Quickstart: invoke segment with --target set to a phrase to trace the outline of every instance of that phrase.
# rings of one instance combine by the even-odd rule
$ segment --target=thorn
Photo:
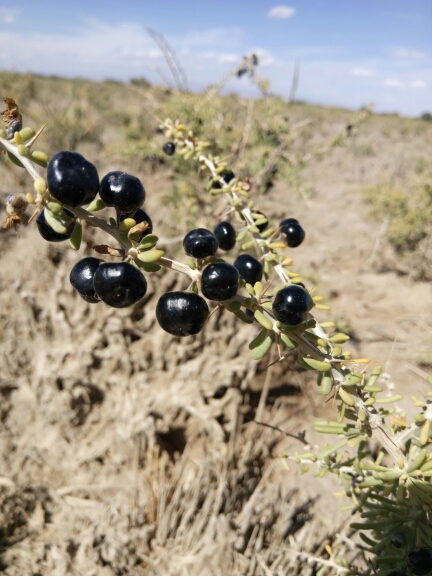
[[[261,299],[265,294],[267,291],[271,286],[273,282],[273,280],[271,280],[264,289],[261,295],[260,296],[260,302],[261,300]]]
[[[37,208],[33,214],[32,214],[27,223],[27,225],[31,223],[34,219],[40,212],[39,208],[38,210]]]
[[[207,318],[209,318],[219,309],[225,306],[224,305],[223,303],[219,303],[212,311],[209,315],[209,317]]]
[[[280,227],[270,236],[271,237],[267,239],[267,243],[271,242],[273,238],[275,238],[278,234],[279,236],[280,230],[281,232],[281,227]]]
[[[26,145],[30,149],[33,144],[41,134],[47,125],[47,123],[45,123],[42,127],[35,135]]]

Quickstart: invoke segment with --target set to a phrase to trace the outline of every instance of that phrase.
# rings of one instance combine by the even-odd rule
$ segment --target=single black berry
[[[170,156],[174,155],[176,148],[175,144],[172,142],[167,142],[163,145],[163,149],[164,153]]]
[[[136,177],[125,172],[118,171],[114,171],[105,175],[101,181],[99,193],[102,200],[109,206],[115,207],[125,212],[132,212],[141,206],[145,200],[146,194],[145,190],[140,180]]]
[[[260,233],[264,232],[268,227],[269,224],[268,221],[267,222],[257,225],[256,225]],[[261,216],[259,217],[262,218],[266,218],[266,217],[262,212],[254,210],[256,211],[253,212]]]
[[[6,128],[7,138],[9,140],[13,139],[16,132],[20,131],[22,128],[22,124],[23,123],[16,119],[12,121],[10,125]]]
[[[288,246],[292,248],[298,247],[304,241],[305,237],[305,232],[297,220],[293,218],[288,218],[283,220],[279,223],[280,230]]]
[[[291,285],[278,291],[274,300],[272,308],[275,318],[284,324],[291,326],[296,326],[305,320],[307,312],[313,307],[313,301],[309,293],[303,288],[296,285]]]
[[[75,264],[70,273],[70,282],[73,287],[86,302],[93,303],[97,303],[101,301],[96,295],[93,282],[95,273],[102,261],[94,257],[86,257]]]
[[[236,232],[234,228],[229,221],[221,221],[214,229],[214,234],[219,244],[219,248],[225,251],[231,250],[234,246],[236,242]]]
[[[118,263],[104,263],[99,266],[94,275],[94,288],[96,293],[104,303],[116,308],[123,308],[131,305],[137,302],[145,295],[147,288],[147,283],[145,278],[138,268],[127,262],[120,262]]]
[[[191,291],[176,291],[165,293],[159,300],[156,309],[156,317],[162,329],[171,334],[179,337],[193,335],[199,333],[202,329],[209,315],[209,309],[207,303],[202,297]]]
[[[247,254],[243,254],[238,256],[234,263],[234,265],[237,269],[240,275],[245,281],[253,286],[257,282],[261,281],[263,272],[263,266],[258,260],[251,256]]]
[[[422,548],[412,552],[408,556],[409,566],[412,574],[419,576],[425,575],[432,571],[432,550],[426,548]]]
[[[70,223],[66,224],[67,232],[66,234],[61,234],[53,230],[50,225],[46,222],[45,215],[45,207],[41,212],[36,218],[36,222],[40,235],[46,240],[50,242],[59,242],[64,241],[70,238],[75,224],[75,222]],[[70,217],[74,217],[74,214],[68,209],[64,208],[64,212]]]
[[[140,208],[133,214],[133,212],[127,213],[123,211],[120,215],[120,222],[127,218],[133,218],[137,224],[145,222],[149,225],[147,229],[139,234],[137,234],[137,240],[139,241],[147,235],[153,232],[153,226],[152,221],[150,217],[144,210]],[[133,239],[136,237],[133,235]]]
[[[99,177],[95,166],[84,158],[81,154],[75,152],[63,151],[54,155],[48,165],[47,174],[48,189],[52,196],[62,203],[72,207],[78,207],[88,204],[94,200],[99,188]]]
[[[203,295],[210,300],[223,301],[230,299],[237,293],[238,287],[239,275],[237,269],[233,266],[225,262],[218,262],[216,263],[207,265],[202,271],[201,284],[201,290]]]
[[[235,175],[233,171],[229,169],[225,169],[219,176],[220,178],[224,183],[229,184],[235,177]],[[212,188],[217,189],[221,189],[222,187],[221,183],[217,181],[216,181],[212,183]]]
[[[390,541],[392,546],[398,549],[402,548],[405,544],[406,540],[405,535],[403,532],[396,532],[391,535]]]
[[[189,256],[202,259],[215,254],[218,248],[218,241],[212,232],[203,228],[199,228],[190,231],[185,237],[183,241],[183,246],[186,254]]]

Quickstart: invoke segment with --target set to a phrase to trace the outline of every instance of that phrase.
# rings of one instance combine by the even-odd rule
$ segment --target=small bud
[[[46,192],[47,188],[47,184],[44,178],[40,177],[34,181],[34,188],[37,193],[42,196]]]
[[[46,168],[50,160],[49,156],[44,152],[40,151],[33,151],[30,157],[33,162],[45,168]]]
[[[106,207],[106,204],[99,198],[98,198],[94,200],[87,206],[87,211],[91,212],[95,212],[101,210]]]
[[[31,139],[35,134],[35,130],[29,127],[24,127],[19,133],[23,142],[25,142]]]

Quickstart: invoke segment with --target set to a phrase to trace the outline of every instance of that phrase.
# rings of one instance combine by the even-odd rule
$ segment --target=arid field
[[[199,336],[179,339],[162,332],[153,314],[158,297],[168,290],[187,288],[187,280],[167,270],[147,275],[149,288],[145,298],[133,307],[120,310],[83,302],[68,281],[73,264],[105,239],[100,231],[86,229],[79,255],[66,245],[45,243],[33,223],[0,233],[0,569],[6,576],[157,576],[270,576],[344,573],[334,560],[339,557],[355,558],[361,574],[367,574],[361,551],[350,536],[351,513],[339,510],[348,504],[336,477],[314,478],[313,469],[302,475],[295,461],[285,458],[305,449],[293,436],[304,431],[312,446],[324,440],[311,428],[316,417],[334,417],[335,405],[315,393],[315,376],[288,359],[266,370],[273,357],[254,362],[247,347],[257,330],[219,309]],[[251,177],[254,204],[275,224],[285,217],[297,217],[306,231],[306,240],[298,249],[286,251],[308,287],[325,296],[332,310],[317,310],[319,320],[335,320],[339,329],[351,336],[347,346],[357,358],[366,356],[384,367],[387,390],[420,396],[428,389],[424,376],[432,366],[432,181],[431,172],[432,122],[373,113],[357,125],[358,112],[266,99],[180,94],[138,81],[128,85],[0,73],[1,94],[17,100],[26,124],[36,129],[48,123],[37,145],[51,155],[60,150],[78,150],[96,165],[100,176],[111,170],[123,170],[140,177],[148,193],[145,205],[167,255],[182,260],[182,237],[193,227],[214,228],[224,206],[206,193],[206,177],[180,157],[167,158],[161,150],[165,141],[157,126],[167,117],[181,120],[210,140],[238,176]],[[0,155],[0,209],[3,220],[6,195],[32,191],[31,177]],[[255,423],[259,421],[279,428],[291,435]]]

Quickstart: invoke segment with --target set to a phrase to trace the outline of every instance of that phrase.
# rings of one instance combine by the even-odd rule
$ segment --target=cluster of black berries
[[[236,232],[230,222],[222,221],[212,231],[202,228],[192,230],[184,237],[183,246],[186,255],[196,260],[199,271],[199,286],[202,296],[195,290],[168,292],[160,298],[156,308],[156,317],[163,330],[176,336],[184,336],[196,334],[201,331],[209,316],[207,300],[221,302],[228,301],[238,293],[240,278],[253,286],[263,278],[263,267],[260,261],[246,253],[238,256],[233,265],[215,257],[218,250],[230,251],[236,243]],[[95,166],[78,153],[63,151],[54,156],[48,166],[47,183],[51,196],[67,207],[63,211],[65,229],[60,233],[52,228],[49,221],[50,213],[43,209],[37,219],[38,231],[47,241],[58,242],[70,238],[75,222],[73,209],[92,203],[98,193],[105,205],[116,209],[119,223],[130,217],[137,223],[146,222],[148,227],[139,234],[138,242],[153,231],[151,218],[142,208],[146,195],[144,187],[138,178],[124,172],[115,171],[107,174],[100,180]],[[106,262],[95,257],[87,257],[77,262],[70,274],[70,282],[83,299],[90,303],[104,302],[111,307],[122,308],[135,304],[146,294],[147,282],[142,272],[130,262]],[[292,285],[279,291],[274,301],[273,312],[277,320],[287,325],[296,326],[304,321],[313,304],[309,293],[302,287]],[[280,231],[289,246],[296,247],[304,241],[305,233],[296,219],[285,219],[280,224]],[[226,184],[234,178],[234,174],[228,170],[222,176]],[[257,225],[261,233],[267,228],[268,222]]]

